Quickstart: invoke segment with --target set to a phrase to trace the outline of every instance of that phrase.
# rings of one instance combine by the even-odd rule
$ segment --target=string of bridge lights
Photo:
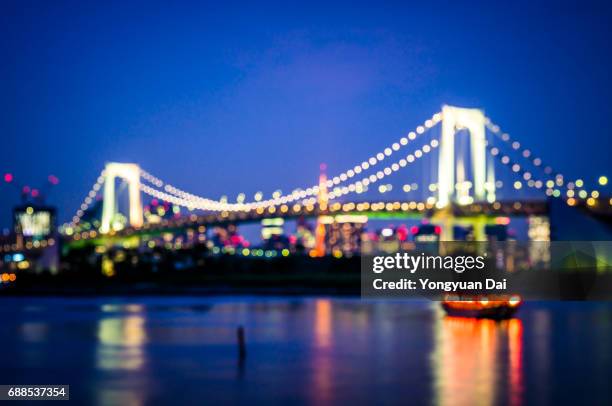
[[[511,168],[511,171],[521,176],[521,179],[525,181],[528,187],[539,189],[543,187],[545,183],[540,179],[534,179],[531,172],[527,171],[514,161],[507,155],[501,155],[498,148],[487,145],[487,149],[492,157],[496,158],[500,163],[507,166]],[[514,188],[518,190],[522,187],[522,181],[518,180],[513,183]]]
[[[436,138],[426,144],[374,174],[370,175],[348,185],[341,187],[337,187],[328,194],[328,199],[333,199],[350,193],[363,191],[369,185],[375,183],[411,164],[432,151],[439,146],[439,142]],[[224,205],[217,202],[213,202],[208,199],[186,198],[173,195],[156,189],[148,185],[141,184],[141,191],[152,197],[192,210],[196,209],[214,211],[227,211],[228,205]],[[304,199],[301,203],[305,205],[312,205],[316,203],[317,199],[313,197],[306,200],[306,191],[301,191],[282,198],[269,200],[279,200],[280,204],[285,204],[300,199]],[[247,211],[255,209],[264,209],[273,205],[266,205],[265,202],[254,202],[256,203],[238,204],[232,204],[232,206],[240,206],[242,211]],[[318,191],[319,188],[316,186],[311,189]]]
[[[142,185],[141,190],[145,193],[154,197],[162,199],[178,205],[192,209],[198,209],[212,211],[228,211],[226,212],[247,211],[263,207],[263,208],[274,205],[278,205],[296,201],[318,193],[319,187],[314,186],[305,190],[297,190],[287,195],[261,201],[245,203],[230,203],[208,199],[184,191],[168,184],[164,185],[162,181],[153,183],[157,186],[165,188],[163,192],[151,187],[147,185]],[[144,171],[141,171],[145,179],[151,182],[151,179],[158,179]]]
[[[87,211],[96,198],[105,180],[105,170],[102,170],[86,196],[78,209],[75,214],[72,218],[70,223],[69,223],[64,226],[74,228],[80,221],[85,212]]]
[[[264,202],[256,202],[259,204],[236,204],[226,205],[216,202],[210,203],[202,203],[195,199],[184,199],[156,189],[147,185],[141,184],[141,191],[150,196],[158,199],[163,200],[178,206],[184,207],[190,210],[202,210],[219,212],[242,211],[249,211],[255,209],[262,209],[271,206],[263,206]],[[313,204],[317,200],[314,198],[303,200],[302,204]],[[281,200],[280,204],[290,203],[296,200],[287,198]],[[239,206],[239,209],[232,210],[232,206]]]
[[[158,190],[145,184],[141,184],[140,188],[142,192],[154,198],[162,200],[180,206],[185,207],[192,210],[198,208],[198,204],[194,201],[189,201],[169,194]]]
[[[500,127],[487,118],[486,127],[495,135],[510,146],[515,151],[520,152],[520,156],[527,160],[535,167],[542,170],[548,179],[533,179],[533,173],[526,171],[519,164],[511,159],[509,155],[501,155],[501,151],[496,147],[489,148],[490,153],[499,159],[502,164],[510,166],[513,172],[520,174],[527,183],[527,186],[541,189],[546,186],[546,195],[557,198],[562,197],[561,187],[565,192],[566,200],[569,205],[576,205],[576,198],[580,198],[585,200],[589,206],[594,206],[600,193],[596,190],[589,191],[584,187],[584,183],[580,178],[574,182],[565,182],[565,178],[562,173],[554,171],[551,166],[544,166],[542,169],[542,160],[538,157],[532,157],[531,151],[525,148],[521,148],[520,142],[511,139],[510,135],[502,131]],[[513,186],[517,189],[521,188],[523,182],[515,181]],[[582,188],[576,192],[575,188]]]
[[[143,179],[159,188],[163,187],[164,192],[156,193],[157,196],[174,196],[177,203],[181,206],[213,211],[226,211],[230,212],[243,211],[280,205],[311,197],[319,193],[319,186],[315,185],[304,190],[299,189],[288,194],[276,196],[270,199],[250,202],[229,203],[221,200],[213,200],[187,192],[170,184],[164,182],[159,178],[141,169],[141,175]],[[359,174],[374,167],[422,135],[439,123],[442,119],[442,112],[437,112],[431,118],[426,120],[406,135],[361,163],[327,180],[326,187],[330,188],[338,186]],[[379,173],[388,174],[399,169],[399,164],[403,159],[368,178],[377,177]],[[343,187],[342,191],[352,189],[360,182],[354,182],[353,184]],[[147,187],[142,190],[148,194],[154,193],[153,188]],[[330,194],[330,200],[334,195]]]
[[[522,170],[518,164],[511,160],[503,160],[504,156],[492,153],[490,147],[489,152],[504,164],[512,167],[513,172],[520,174],[526,182],[527,186],[533,188],[540,190],[546,185],[545,194],[550,197],[559,198],[564,198],[568,205],[572,206],[576,204],[578,198],[586,201],[587,205],[594,206],[600,196],[598,190],[593,190],[589,193],[586,189],[575,190],[574,187],[582,188],[584,182],[578,181],[576,183],[568,182],[565,186],[561,182],[562,178],[557,178],[554,182],[551,178],[545,182],[540,179],[536,180],[532,179],[529,172]],[[515,189],[521,189],[523,182],[517,180],[512,184]],[[565,198],[562,193],[560,187],[565,187]],[[612,199],[609,203],[612,204]]]
[[[410,142],[415,140],[419,136],[423,135],[427,131],[439,123],[442,119],[442,113],[437,111],[431,118],[426,120],[422,125],[417,126],[415,130],[410,132],[405,136],[371,157],[360,164],[353,167],[353,168],[333,177],[327,181],[327,187],[332,187],[337,185],[360,173],[373,167],[404,147]]]
[[[515,151],[519,152],[522,157],[530,162],[535,167],[543,171],[545,175],[550,178],[561,179],[558,183],[562,186],[564,177],[562,173],[554,171],[552,167],[547,165],[543,165],[542,159],[538,157],[534,157],[530,149],[522,147],[521,143],[512,139],[508,133],[502,131],[500,127],[487,118],[486,127],[495,135],[510,146]],[[501,153],[497,147],[492,147],[491,152],[495,155]],[[504,163],[509,162],[510,157],[506,155],[502,157]]]
[[[436,138],[427,143],[420,148],[418,148],[409,154],[374,174],[363,178],[346,186],[336,188],[329,193],[328,198],[333,199],[354,192],[358,192],[369,185],[377,182],[405,167],[415,162],[429,153],[439,146],[439,142]]]

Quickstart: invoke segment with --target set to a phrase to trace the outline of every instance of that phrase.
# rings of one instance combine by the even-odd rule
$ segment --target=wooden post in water
[[[237,330],[238,347],[240,360],[244,360],[246,358],[246,354],[245,333],[244,328],[243,326],[239,326]]]

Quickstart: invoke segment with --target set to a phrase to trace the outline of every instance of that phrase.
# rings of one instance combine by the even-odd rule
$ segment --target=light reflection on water
[[[128,315],[124,318],[116,317],[99,319],[98,327],[97,367],[101,369],[121,369],[136,370],[141,369],[144,363],[144,353],[143,349],[146,339],[146,334],[144,326],[145,320],[143,316],[139,315]]]
[[[456,317],[441,317],[436,324],[435,350],[432,355],[432,363],[435,374],[435,387],[436,403],[442,405],[488,405],[497,403],[496,392],[503,390],[503,386],[507,386],[505,391],[508,395],[507,403],[513,406],[521,404],[523,373],[523,354],[522,321],[517,318],[500,322]],[[499,367],[507,365],[507,371]]]
[[[316,299],[315,304],[313,337],[315,345],[315,350],[312,357],[312,368],[315,372],[313,382],[313,392],[317,404],[327,404],[333,401],[330,395],[333,391],[332,383],[333,381],[333,359],[329,355],[329,349],[333,346],[332,325],[332,302],[327,299]]]
[[[4,326],[0,333],[4,349],[0,371],[4,383],[70,383],[72,397],[88,404],[140,405],[155,402],[172,403],[178,395],[195,403],[211,403],[296,402],[321,405],[352,402],[431,403],[440,405],[549,404],[565,401],[606,403],[610,398],[608,383],[612,360],[609,342],[612,337],[612,305],[601,303],[528,303],[519,313],[520,318],[499,322],[445,316],[436,303],[368,301],[339,298],[284,298],[280,297],[167,298],[85,299],[0,298],[0,313]],[[247,358],[242,362],[237,356],[236,327],[244,325],[247,339]]]

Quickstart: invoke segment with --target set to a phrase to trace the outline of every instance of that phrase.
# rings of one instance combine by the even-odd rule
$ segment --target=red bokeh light
[[[12,174],[10,173],[6,173],[4,176],[4,181],[8,183],[12,182],[13,180],[14,179]]]
[[[400,241],[406,241],[408,236],[408,231],[406,227],[407,226],[401,225],[403,226],[398,227],[396,231],[397,236]]]

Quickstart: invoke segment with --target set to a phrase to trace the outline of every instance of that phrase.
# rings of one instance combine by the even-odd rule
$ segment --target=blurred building
[[[13,208],[13,232],[3,238],[0,244],[0,268],[3,273],[0,277],[6,279],[4,272],[16,273],[16,278],[19,272],[39,272],[46,271],[57,272],[59,267],[59,260],[58,237],[56,227],[56,211],[53,207],[31,204],[27,204]]]
[[[325,226],[325,238],[326,252],[338,257],[343,256],[351,256],[360,253],[363,233],[367,224],[368,218],[364,215],[338,215],[334,216],[323,216],[320,220]]]

